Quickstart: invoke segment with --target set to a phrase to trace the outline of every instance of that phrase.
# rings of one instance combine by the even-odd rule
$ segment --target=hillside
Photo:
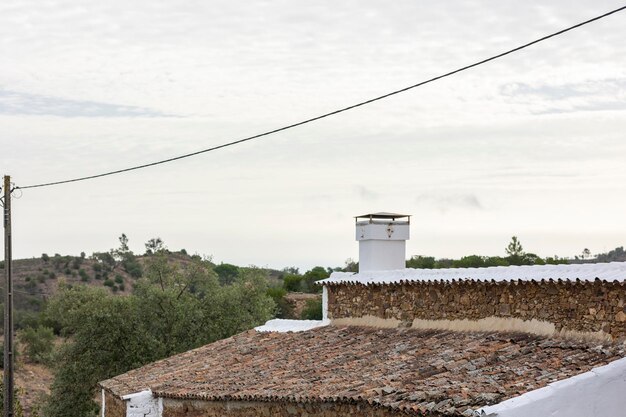
[[[24,312],[36,312],[40,310],[44,301],[54,295],[61,284],[75,285],[80,284],[107,288],[110,292],[121,295],[131,293],[135,280],[140,276],[149,256],[133,256],[133,264],[132,269],[122,261],[118,262],[109,253],[96,253],[89,257],[84,256],[64,256],[57,254],[51,257],[45,254],[38,258],[13,260],[14,304],[16,312],[16,324],[18,328],[24,318]],[[168,261],[182,266],[192,262],[192,257],[182,252],[168,252]],[[0,274],[4,274],[4,262],[0,262]]]

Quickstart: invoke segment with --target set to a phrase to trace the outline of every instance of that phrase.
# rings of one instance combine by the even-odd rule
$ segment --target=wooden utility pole
[[[12,252],[11,229],[11,189],[10,176],[6,175],[4,178],[3,190],[4,196],[3,204],[4,208],[4,234],[5,264],[4,263],[5,276],[4,330],[4,417],[14,417],[14,368],[13,317],[12,269]]]

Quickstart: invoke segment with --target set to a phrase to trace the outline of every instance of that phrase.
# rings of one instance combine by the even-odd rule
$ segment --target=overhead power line
[[[153,162],[98,174],[58,181],[29,185],[15,188],[27,189],[44,187],[82,181],[118,174],[150,167],[187,158],[243,143],[249,141],[290,129],[373,103],[436,81],[470,69],[489,62],[503,57],[531,46],[599,20],[624,10],[626,10],[626,5],[611,11],[579,23],[506,51],[479,61],[456,69],[410,86],[364,101],[291,124],[244,138],[201,150]]]

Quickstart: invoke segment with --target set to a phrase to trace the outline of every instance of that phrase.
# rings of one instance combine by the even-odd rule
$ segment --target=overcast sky
[[[74,254],[111,249],[123,231],[130,239],[131,249],[142,253],[144,241],[159,235],[171,249],[210,255],[217,261],[275,267],[340,266],[348,257],[358,258],[352,216],[377,211],[395,211],[414,215],[407,253],[454,257],[470,254],[501,255],[512,234],[519,236],[526,250],[542,255],[573,256],[586,247],[596,254],[626,243],[626,11],[498,61],[360,109],[242,145],[153,168],[86,182],[25,191],[14,203],[14,256],[18,258],[50,253]],[[401,88],[526,42],[623,5],[623,1],[344,1],[165,1],[5,0],[0,5],[0,171],[21,186],[114,170],[190,152],[268,130]]]

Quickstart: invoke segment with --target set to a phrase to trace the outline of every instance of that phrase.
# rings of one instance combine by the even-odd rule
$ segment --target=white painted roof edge
[[[541,403],[551,401],[553,406],[557,402],[566,402],[570,405],[580,400],[586,404],[597,402],[607,402],[602,393],[594,390],[594,382],[600,386],[618,381],[626,389],[626,358],[622,358],[600,367],[594,368],[587,372],[562,380],[554,382],[542,388],[537,389],[494,405],[483,407],[475,411],[475,417],[492,417],[517,415],[516,411],[522,411],[522,415],[534,405],[537,409],[546,406]],[[560,408],[557,403],[555,407]],[[596,417],[590,415],[586,417]],[[598,379],[602,380],[600,384]]]
[[[277,332],[281,333],[290,332],[301,332],[310,330],[316,328],[326,326],[330,324],[330,320],[300,320],[278,319],[268,320],[264,325],[255,327],[256,332]]]
[[[505,266],[478,268],[407,269],[378,271],[369,271],[361,273],[341,272],[333,272],[330,277],[316,282],[321,285],[339,283],[384,284],[389,284],[402,282],[467,280],[482,281],[501,281],[562,280],[573,281],[577,280],[588,281],[593,281],[597,279],[609,281],[626,281],[626,262],[612,262],[606,263],[543,265]]]
[[[128,400],[140,397],[146,397],[148,396],[152,397],[152,391],[149,389],[141,391],[125,395],[120,398],[123,400]]]

